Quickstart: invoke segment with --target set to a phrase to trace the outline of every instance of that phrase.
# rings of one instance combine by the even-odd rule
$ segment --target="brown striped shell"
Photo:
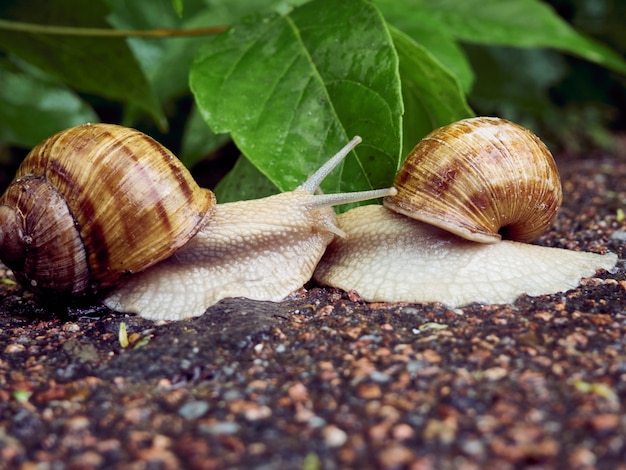
[[[393,184],[398,191],[397,195],[385,198],[385,206],[397,212],[444,229],[470,240],[492,244],[503,238],[526,242],[535,239],[549,227],[562,201],[562,192],[558,171],[552,155],[539,138],[530,131],[518,125],[500,118],[479,117],[459,121],[435,130],[422,139],[407,157]]]
[[[161,144],[137,130],[109,124],[86,124],[59,132],[34,148],[21,165],[14,180],[0,200],[0,259],[11,268],[20,282],[40,296],[62,298],[98,294],[117,284],[121,277],[144,269],[167,257],[184,244],[199,230],[215,205],[213,192],[199,188],[181,162]]]

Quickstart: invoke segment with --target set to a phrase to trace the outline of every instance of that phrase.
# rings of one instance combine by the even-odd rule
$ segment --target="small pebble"
[[[322,431],[323,436],[325,444],[331,448],[335,447],[339,447],[345,444],[347,440],[347,436],[346,432],[337,427],[333,425],[327,425]]]
[[[218,422],[210,424],[203,423],[199,425],[199,429],[204,433],[214,435],[225,435],[234,434],[238,433],[241,427],[237,422]]]
[[[209,410],[210,406],[207,402],[203,401],[192,401],[185,404],[178,409],[178,414],[185,419],[190,420],[196,419],[201,417]]]

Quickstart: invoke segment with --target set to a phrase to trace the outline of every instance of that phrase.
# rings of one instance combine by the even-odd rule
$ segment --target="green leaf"
[[[465,95],[457,79],[423,47],[415,42],[407,35],[396,29],[391,29],[393,40],[399,57],[400,71],[405,108],[405,113],[403,123],[403,155],[407,154],[424,135],[434,129],[458,120],[474,116],[467,103]]]
[[[471,89],[474,79],[474,75],[471,65],[466,57],[464,52],[452,35],[445,29],[431,24],[427,19],[416,21],[413,9],[398,0],[379,0],[375,2],[388,22],[408,35],[431,54],[456,77],[466,93]]]
[[[30,398],[32,394],[32,391],[23,389],[17,389],[12,392],[12,395],[15,400],[20,403],[27,403]]]
[[[240,156],[234,167],[218,184],[215,189],[215,194],[218,201],[222,203],[260,198],[274,194],[279,192],[277,187],[268,179],[244,156]]]
[[[129,342],[127,332],[126,323],[124,322],[119,323],[118,338],[119,343],[122,348],[126,348],[129,346]]]
[[[16,144],[25,147],[32,147],[52,134],[60,130],[87,122],[95,122],[99,120],[92,108],[66,87],[36,75],[20,69],[5,59],[0,58],[0,143]]]
[[[200,45],[206,41],[206,37],[198,36],[191,36],[162,39],[156,40],[152,38],[129,38],[127,42],[161,103],[165,103],[184,94],[189,92],[188,81],[188,73],[195,53]],[[153,0],[149,2],[128,2],[120,0],[109,0],[113,11],[108,17],[109,22],[118,29],[144,30],[164,28],[179,29],[186,29],[195,27],[198,23],[192,11],[187,10],[187,14],[184,20],[176,17],[168,0]],[[201,17],[201,26],[213,26],[219,24],[210,22],[206,14]]]
[[[133,103],[151,115],[160,125],[165,126],[165,118],[155,95],[124,39],[102,38],[79,36],[54,35],[0,30],[0,48],[27,61],[79,91],[90,93],[110,99]],[[110,27],[105,19],[109,11],[104,0],[96,0],[88,3],[77,0],[32,0],[28,2],[20,2],[14,0],[0,2],[0,18],[45,25],[55,25],[100,28],[106,29]]]
[[[623,57],[605,46],[577,32],[566,22],[557,15],[551,7],[537,0],[394,0],[404,12],[404,22],[412,21],[434,30],[445,31],[452,37],[465,41],[484,44],[505,45],[520,47],[546,47],[555,48],[607,67],[622,73],[626,73],[626,62]],[[392,0],[384,0],[385,5]]]
[[[275,13],[286,14],[294,8],[308,2],[310,0],[255,0],[252,2],[249,0],[202,0],[206,10],[210,12],[215,16],[220,18],[221,24],[232,24],[244,17],[256,14],[264,14]]]
[[[226,143],[230,139],[228,134],[214,134],[204,121],[196,106],[194,106],[187,120],[184,132],[179,158],[187,168],[190,168],[199,161]]]
[[[152,0],[148,2],[129,2],[125,0],[109,0],[113,13],[107,17],[108,21],[118,29],[143,30],[166,28],[185,30],[199,28],[228,25],[238,21],[241,16],[258,11],[271,12],[278,2],[274,0],[256,1],[252,6],[248,0],[215,0],[205,3],[197,0],[185,2],[185,17],[174,15],[171,0]],[[199,47],[206,42],[208,36],[186,36],[156,40],[152,38],[133,37],[128,39],[128,43],[159,99],[165,106],[172,100],[189,93],[189,70]]]
[[[173,10],[179,18],[182,18],[183,14],[184,5],[183,4],[183,0],[171,0]]]
[[[190,84],[200,110],[208,124],[217,133],[230,132],[236,144],[249,160],[282,191],[293,189],[345,144],[354,135],[361,135],[364,141],[347,161],[323,183],[326,192],[348,191],[388,185],[393,177],[400,155],[402,104],[397,59],[390,35],[380,14],[370,3],[359,0],[343,1],[315,0],[283,16],[256,17],[232,27],[226,32],[212,39],[199,52],[190,73]]]

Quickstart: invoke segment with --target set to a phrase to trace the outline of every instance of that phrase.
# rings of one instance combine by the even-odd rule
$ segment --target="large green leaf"
[[[21,69],[5,59],[0,59],[0,144],[15,144],[30,148],[57,131],[87,122],[93,122],[98,121],[98,117],[92,109],[74,93],[66,87]]]
[[[170,99],[188,91],[188,71],[191,64],[196,50],[206,39],[201,36],[186,36],[188,37],[150,38],[134,37],[126,39],[149,82],[162,103],[166,103]],[[187,21],[177,17],[169,0],[152,0],[148,2],[129,2],[122,0],[108,0],[113,12],[106,18],[116,29],[133,30],[146,30],[163,28],[184,29]]]
[[[399,21],[399,26],[412,36],[411,23],[415,24],[415,28],[426,28],[443,32],[460,40],[476,43],[522,47],[539,47],[556,48],[626,74],[626,62],[623,57],[605,46],[577,32],[554,12],[551,7],[537,0],[377,0],[390,22]]]
[[[172,0],[172,6],[178,17],[182,17],[183,15],[183,8],[184,8],[183,4],[183,0]]]
[[[202,1],[197,0],[185,1],[185,16],[177,16],[171,0],[152,0],[148,2],[129,2],[125,0],[108,0],[113,12],[106,19],[118,29],[133,30],[144,30],[168,28],[175,30],[192,30],[198,28],[206,28],[233,24],[243,16],[259,11],[270,12],[279,6],[280,0],[258,0],[252,4],[247,0],[230,0],[226,3],[222,0]],[[128,43],[159,99],[166,107],[171,100],[189,93],[189,70],[199,47],[206,42],[207,36],[195,35],[162,38],[158,39],[152,38],[132,37],[128,39]]]
[[[218,184],[215,189],[215,193],[217,200],[221,203],[243,200],[255,199],[271,195],[277,193],[278,189],[245,157],[241,156],[237,161],[234,167]]]
[[[29,62],[81,92],[91,93],[111,99],[131,103],[146,111],[161,125],[166,125],[159,102],[124,39],[58,35],[36,34],[0,29],[0,48]],[[16,0],[3,0],[0,4],[0,18],[17,21],[47,25],[104,28],[110,28],[105,18],[109,11],[104,0],[97,0],[86,2],[79,0],[31,0],[27,2],[20,2]]]
[[[357,149],[355,158],[349,158],[340,172],[334,172],[322,186],[329,192],[377,187],[389,184],[400,156],[402,104],[396,52],[381,15],[370,3],[359,0],[342,1],[316,0],[302,6],[283,16],[255,17],[234,26],[225,33],[213,38],[199,52],[190,73],[190,83],[200,110],[208,124],[217,133],[230,132],[235,142],[248,159],[282,191],[293,189],[356,134],[361,135],[365,141]]]
[[[193,106],[186,120],[180,152],[178,156],[185,166],[190,168],[209,154],[225,144],[229,139],[228,134],[217,134],[213,133],[199,113],[197,106]]]
[[[466,93],[471,89],[474,78],[472,68],[463,51],[456,40],[447,30],[436,23],[432,25],[428,18],[416,12],[403,1],[393,0],[377,0],[375,5],[379,6],[387,21],[408,35],[431,54],[457,78]]]
[[[410,149],[427,133],[436,128],[464,118],[473,116],[473,112],[469,107],[462,89],[458,81],[430,52],[403,33],[396,29],[392,28],[392,35],[399,57],[400,70],[405,108],[403,124],[403,155],[407,154]]]

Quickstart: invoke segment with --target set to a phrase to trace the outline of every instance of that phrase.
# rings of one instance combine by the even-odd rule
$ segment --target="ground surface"
[[[439,304],[365,304],[355,294],[309,286],[288,302],[274,304],[235,299],[222,302],[200,318],[176,323],[157,323],[105,311],[76,311],[62,316],[39,306],[17,286],[2,285],[0,315],[0,467],[31,469],[96,468],[147,469],[276,468],[313,470],[319,468],[505,469],[527,468],[626,469],[626,268],[626,222],[617,220],[618,209],[626,209],[626,161],[605,156],[585,161],[560,159],[566,201],[552,231],[537,241],[542,244],[599,252],[616,251],[621,259],[615,272],[602,272],[573,291],[537,298],[522,297],[512,305],[474,306],[452,311]],[[120,343],[120,326],[125,325],[129,346]]]

